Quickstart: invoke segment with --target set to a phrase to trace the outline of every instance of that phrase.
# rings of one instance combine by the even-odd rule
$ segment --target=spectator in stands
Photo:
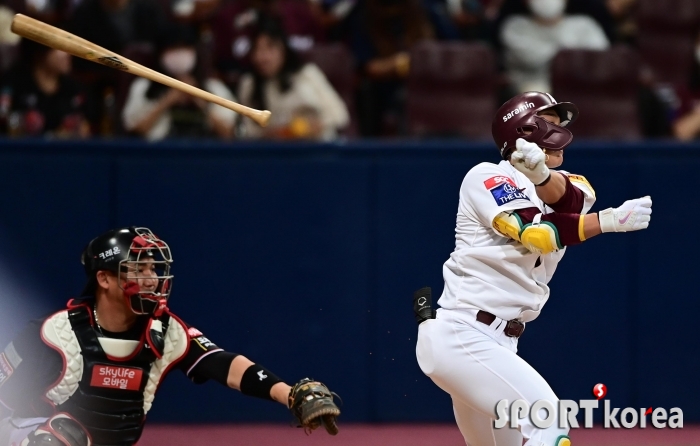
[[[11,9],[5,6],[0,5],[0,79],[14,64],[18,56],[20,36],[11,32],[11,25],[15,12]]]
[[[290,46],[280,21],[271,17],[266,17],[261,20],[258,33],[254,36],[251,57],[252,71],[242,77],[239,87],[239,98],[243,104],[260,109],[269,109],[272,113],[271,120],[267,128],[262,128],[248,119],[242,121],[244,136],[249,137],[324,139],[331,139],[337,135],[337,131],[349,124],[349,114],[345,104],[318,67],[312,63],[303,63],[298,55]]]
[[[10,8],[6,6],[0,5],[0,45],[17,45],[21,37],[11,31],[11,23],[13,19],[15,12]]]
[[[637,30],[634,11],[637,4],[637,0],[606,0],[606,5],[609,12],[614,21],[616,37],[617,41],[633,44],[635,41]]]
[[[0,0],[0,4],[3,4],[17,13],[25,14],[50,24],[59,26],[69,18],[75,5],[77,2],[73,0]]]
[[[155,45],[159,40],[167,23],[164,13],[158,3],[154,0],[83,0],[76,9],[70,23],[70,31],[96,44],[116,52],[121,52],[127,44],[134,42],[147,42]]]
[[[465,40],[488,39],[488,31],[489,17],[493,16],[494,2],[487,0],[422,0],[428,14],[429,18],[435,30],[436,37],[441,40]]]
[[[616,26],[616,20],[611,13],[605,0],[566,0],[565,15],[584,15],[589,17],[597,22],[601,26],[610,42],[615,42],[617,39]],[[504,22],[513,15],[530,15],[530,9],[527,0],[491,0],[490,5],[491,12],[497,15],[491,28],[493,33],[492,40],[495,45],[500,48],[501,43],[499,33]]]
[[[0,86],[0,125],[3,134],[14,136],[52,136],[70,138],[87,138],[90,134],[89,126],[85,118],[85,96],[76,82],[71,79],[71,56],[65,52],[53,49],[25,39],[21,42],[21,64],[15,68],[11,74],[3,77],[3,81]]]
[[[695,53],[695,61],[693,69],[693,74],[690,86],[667,86],[662,95],[668,107],[673,134],[679,141],[689,141],[700,138],[700,36],[698,36]]]
[[[142,136],[151,141],[176,137],[209,137],[228,139],[233,136],[237,114],[233,111],[143,78],[136,78],[131,85],[122,114],[123,123],[126,130]],[[183,25],[172,25],[159,51],[159,70],[177,79],[203,89],[228,100],[235,100],[230,90],[220,80],[210,77],[206,77],[197,70],[196,36],[190,27]]]
[[[147,44],[155,48],[163,33],[167,22],[164,12],[155,0],[82,0],[76,9],[68,27],[71,32],[96,44],[121,54],[125,53],[130,44]],[[89,86],[89,94],[92,100],[87,107],[93,129],[106,126],[104,121],[110,119],[105,113],[106,103],[113,98],[109,95],[117,89],[117,70],[78,58],[75,65],[76,77],[85,85]],[[107,127],[116,127],[116,123],[112,123]]]
[[[222,2],[221,0],[165,0],[166,13],[171,17],[178,21],[196,24],[210,21],[220,6]]]
[[[291,48],[297,51],[309,50],[316,42],[324,40],[323,27],[318,17],[314,12],[309,0],[238,0],[224,3],[222,7],[217,13],[212,25],[215,51],[215,63],[225,82],[232,86],[236,85],[242,73],[250,70],[249,59],[249,53],[252,47],[253,37],[257,31],[261,17],[272,15],[280,17]]]
[[[405,133],[405,80],[410,68],[409,52],[412,45],[421,40],[434,38],[434,31],[421,5],[416,0],[366,0],[354,26],[352,40],[352,49],[363,76],[358,97],[358,111],[360,131],[363,136],[379,136]]]
[[[535,91],[549,92],[551,90],[549,74],[550,62],[560,49],[580,49],[603,50],[609,48],[609,42],[601,27],[587,15],[565,15],[566,0],[527,0],[531,15],[514,15],[505,20],[500,33],[504,51],[504,62],[512,87],[516,92]]]
[[[344,40],[348,33],[349,17],[356,11],[359,0],[308,0],[310,4],[312,12],[316,15],[318,21],[324,29],[325,38],[329,41],[339,41]]]

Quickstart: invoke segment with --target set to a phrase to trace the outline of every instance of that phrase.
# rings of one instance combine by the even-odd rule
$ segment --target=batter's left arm
[[[562,213],[569,213],[586,214],[592,207],[596,200],[595,191],[585,177],[579,175],[575,175],[562,171],[552,172],[552,181],[544,185],[536,188],[537,195],[555,212]]]
[[[539,198],[556,212],[580,213],[583,208],[584,196],[583,192],[579,189],[573,186],[568,176],[560,172],[551,171],[549,181],[542,185],[536,185],[536,193]]]

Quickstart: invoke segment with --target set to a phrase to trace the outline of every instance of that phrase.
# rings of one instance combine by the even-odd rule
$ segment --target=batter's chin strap
[[[423,322],[429,319],[436,319],[436,312],[432,307],[432,302],[431,287],[424,287],[413,293],[413,303],[414,315],[419,326]]]
[[[85,428],[76,420],[66,413],[59,413],[48,419],[45,423],[29,434],[27,438],[20,443],[20,446],[91,446],[92,442],[89,434]]]

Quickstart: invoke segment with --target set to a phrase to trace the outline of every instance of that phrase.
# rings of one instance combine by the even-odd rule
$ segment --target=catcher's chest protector
[[[75,418],[87,428],[95,445],[133,445],[140,438],[147,413],[150,408],[158,385],[167,370],[185,356],[189,343],[186,328],[178,319],[167,316],[163,317],[165,344],[163,357],[159,360],[150,349],[145,347],[146,343],[143,338],[139,341],[125,341],[98,337],[91,321],[91,309],[86,305],[80,305],[59,312],[48,318],[42,326],[42,339],[46,344],[60,352],[64,358],[64,368],[59,382],[46,392],[46,396],[53,404],[57,412],[66,412]]]

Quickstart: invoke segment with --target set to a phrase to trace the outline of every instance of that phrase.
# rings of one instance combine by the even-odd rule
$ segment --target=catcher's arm
[[[259,365],[254,363],[246,357],[242,355],[237,355],[231,362],[227,379],[227,383],[230,388],[241,391],[244,394],[272,400],[276,401],[288,407],[288,398],[291,387],[282,381],[270,371]]]
[[[332,436],[338,433],[336,418],[341,413],[334,401],[335,394],[328,389],[324,384],[306,378],[291,386],[282,381],[270,371],[241,355],[237,355],[231,362],[227,382],[229,387],[239,390],[244,394],[277,401],[288,407],[297,420],[299,427],[303,427],[307,433],[323,425]]]

